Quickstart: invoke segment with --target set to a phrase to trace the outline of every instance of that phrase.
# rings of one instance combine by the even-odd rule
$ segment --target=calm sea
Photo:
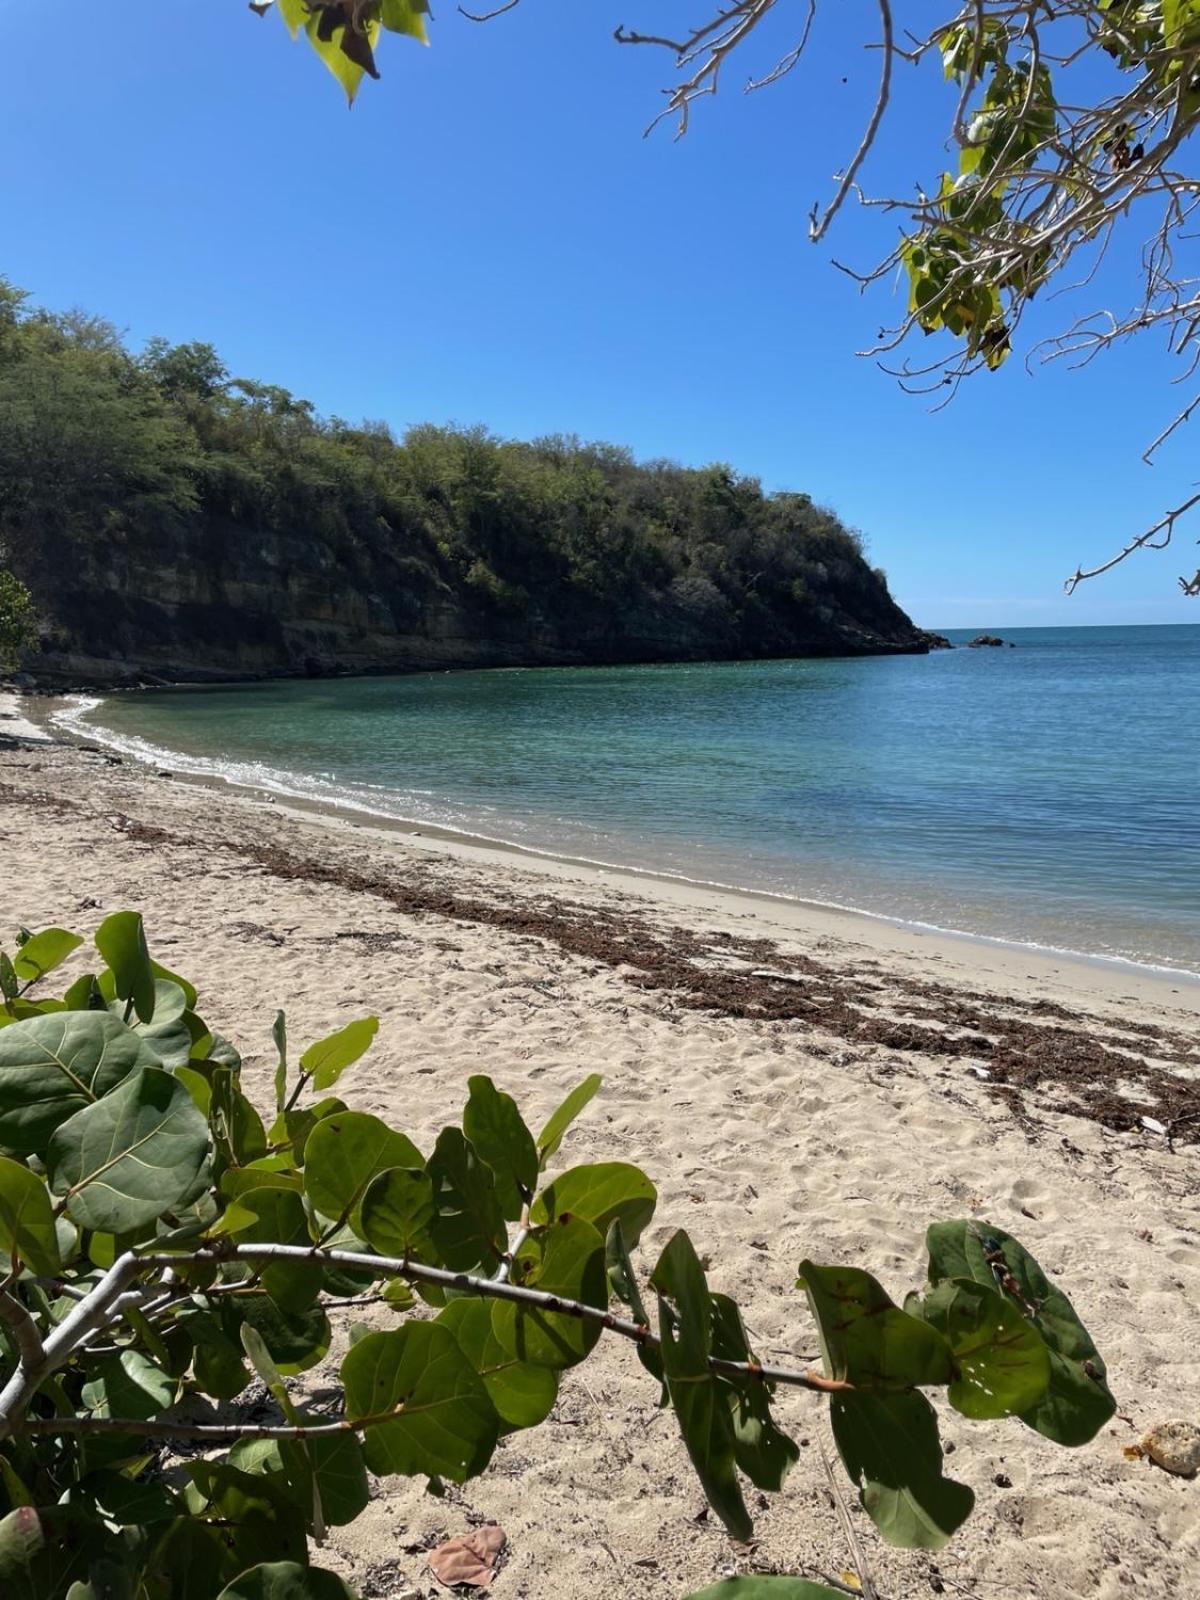
[[[1200,625],[1156,627],[1004,630],[1016,649],[958,649],[925,657],[446,673],[143,692],[78,705],[71,714],[85,730],[178,771],[200,772],[565,855],[845,906],[942,928],[1200,971],[1200,742],[1194,718],[1200,679]]]

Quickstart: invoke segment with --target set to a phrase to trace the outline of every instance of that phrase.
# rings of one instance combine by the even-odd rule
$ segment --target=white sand
[[[883,1596],[1063,1597],[1200,1595],[1200,1487],[1125,1457],[1122,1449],[1159,1418],[1200,1419],[1200,1229],[1198,1148],[1142,1130],[1118,1133],[1064,1110],[1057,1085],[1030,1092],[1017,1119],[958,1056],[859,1044],[803,1025],[688,1008],[667,990],[640,988],[625,969],[564,950],[559,942],[449,915],[404,912],[374,892],[273,874],[238,850],[280,843],[293,855],[374,873],[381,882],[536,910],[554,896],[636,924],[702,930],[720,967],[722,935],[777,939],[772,969],[806,956],[880,984],[923,978],[1017,1002],[1038,998],[1068,1006],[1085,1030],[1131,1019],[1170,1030],[1163,1066],[1193,1080],[1200,1074],[1195,984],[907,931],[872,921],[563,867],[299,814],[237,795],[174,782],[59,745],[6,745],[0,736],[0,804],[5,850],[0,930],[56,922],[89,933],[112,909],[142,908],[154,952],[202,983],[201,1011],[247,1051],[247,1085],[265,1100],[273,1007],[286,1005],[292,1039],[301,1043],[369,1010],[383,1019],[377,1048],[343,1080],[343,1094],[424,1142],[460,1110],[469,1072],[489,1071],[537,1123],[586,1071],[603,1071],[606,1086],[564,1146],[564,1162],[620,1157],[641,1163],[660,1186],[660,1210],[640,1252],[644,1272],[673,1228],[684,1225],[709,1263],[712,1284],[737,1296],[761,1357],[794,1361],[815,1351],[814,1331],[793,1277],[801,1256],[869,1267],[897,1298],[922,1278],[924,1226],[938,1217],[977,1215],[1014,1230],[1070,1294],[1107,1360],[1120,1414],[1089,1447],[1064,1452],[1017,1424],[972,1424],[944,1409],[944,1436],[957,1447],[948,1466],[977,1491],[977,1511],[949,1548],[935,1557],[887,1550],[855,1505],[851,1511]],[[338,1531],[326,1556],[367,1596],[434,1592],[423,1549],[482,1520],[498,1520],[511,1540],[497,1597],[681,1596],[726,1572],[751,1568],[836,1576],[849,1560],[819,1457],[828,1433],[819,1402],[798,1391],[779,1396],[777,1416],[807,1446],[784,1492],[756,1514],[758,1541],[750,1553],[731,1545],[713,1519],[695,1521],[703,1502],[675,1429],[626,1344],[616,1341],[564,1379],[559,1406],[545,1426],[504,1443],[486,1476],[435,1500],[415,1481],[387,1479],[356,1526]],[[127,819],[151,822],[173,837],[151,842],[131,837]]]

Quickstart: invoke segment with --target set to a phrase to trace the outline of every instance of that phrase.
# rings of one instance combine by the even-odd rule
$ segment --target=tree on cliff
[[[0,417],[0,555],[32,590],[45,614],[47,638],[87,654],[143,656],[169,644],[192,647],[182,621],[150,600],[150,573],[183,570],[201,611],[262,534],[299,542],[321,572],[339,572],[350,590],[370,596],[383,632],[419,633],[425,619],[449,603],[478,633],[514,647],[548,633],[592,659],[662,656],[753,656],[922,647],[920,636],[865,560],[860,537],[804,494],[765,494],[759,482],[719,463],[694,470],[663,461],[640,464],[623,448],[558,435],[526,442],[499,439],[485,430],[416,426],[398,441],[385,425],[321,418],[311,402],[278,385],[230,375],[212,345],[154,340],[135,354],[110,324],[82,313],[39,310],[0,278]],[[196,613],[198,649],[211,629]]]
[[[829,195],[810,214],[810,238],[822,241],[845,203],[852,199],[900,223],[887,254],[863,270],[843,267],[866,288],[901,271],[910,286],[906,315],[867,350],[908,387],[946,403],[967,376],[999,367],[1014,349],[1034,298],[1051,284],[1076,308],[1028,343],[1026,356],[1081,365],[1133,335],[1157,330],[1181,364],[1180,381],[1189,382],[1200,363],[1200,281],[1187,268],[1200,184],[1185,147],[1200,118],[1200,0],[965,0],[931,22],[931,7],[877,0],[873,13],[865,7],[861,42],[879,65],[858,148],[845,151]],[[715,93],[733,59],[749,68],[748,92],[777,84],[799,66],[819,20],[817,0],[710,0],[710,14],[671,37],[617,26],[616,42],[659,49],[671,58],[671,76],[651,129],[666,120],[683,135],[698,102]],[[378,76],[374,50],[384,29],[425,40],[428,0],[253,0],[258,14],[277,9],[294,33],[302,30],[352,99],[364,74]],[[870,155],[886,138],[912,139],[893,112],[893,87],[903,71],[925,71],[927,95],[944,94],[951,171],[940,147],[929,151],[927,178],[906,194],[874,194],[866,183]],[[1194,490],[1102,564],[1072,574],[1065,587],[1110,569],[1138,548],[1166,546],[1178,519],[1200,501]],[[1115,309],[1081,300],[1109,254],[1137,280],[1127,304]],[[1189,392],[1144,451],[1148,462],[1200,404]],[[902,354],[918,335],[946,334],[935,357]],[[486,22],[514,9],[520,0],[501,0],[470,18]],[[1200,571],[1178,581],[1186,593],[1200,596]],[[765,41],[761,62],[751,54],[757,40]]]

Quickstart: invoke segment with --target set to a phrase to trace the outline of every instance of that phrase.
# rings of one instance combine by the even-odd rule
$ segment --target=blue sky
[[[1135,559],[1066,600],[1060,582],[1077,562],[1101,558],[1189,491],[1187,434],[1148,470],[1139,453],[1172,413],[1174,370],[1159,345],[1127,348],[1081,374],[1042,368],[1031,378],[1017,358],[935,416],[856,352],[902,309],[890,284],[862,297],[829,256],[867,265],[890,244],[887,221],[847,209],[827,248],[807,243],[805,216],[854,142],[878,62],[849,43],[873,8],[858,0],[824,8],[810,60],[780,86],[747,98],[739,90],[749,68],[767,68],[799,3],[696,117],[686,140],[640,136],[667,79],[667,57],[613,44],[614,23],[657,29],[678,23],[679,0],[530,0],[483,28],[440,3],[429,50],[388,35],[380,52],[383,81],[365,84],[352,113],[312,51],[237,0],[126,0],[122,7],[68,6],[56,25],[52,72],[23,51],[7,51],[0,104],[6,161],[0,269],[49,306],[81,305],[112,318],[135,339],[212,340],[236,372],[281,383],[344,416],[485,423],[505,436],[571,431],[691,463],[726,460],[772,487],[802,488],[863,529],[900,602],[925,626],[1200,621],[1200,602],[1183,599],[1175,577],[1196,568],[1195,528],[1178,533],[1176,549]],[[951,102],[934,77],[899,87],[896,119],[869,175],[880,186],[935,181]],[[1114,266],[1095,292],[1125,300],[1133,284]]]

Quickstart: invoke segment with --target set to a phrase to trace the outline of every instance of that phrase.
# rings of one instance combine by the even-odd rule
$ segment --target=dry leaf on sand
[[[433,1550],[428,1557],[428,1563],[438,1581],[449,1588],[462,1584],[486,1589],[494,1576],[495,1561],[506,1542],[504,1531],[492,1523],[476,1529],[466,1536],[449,1540]]]

